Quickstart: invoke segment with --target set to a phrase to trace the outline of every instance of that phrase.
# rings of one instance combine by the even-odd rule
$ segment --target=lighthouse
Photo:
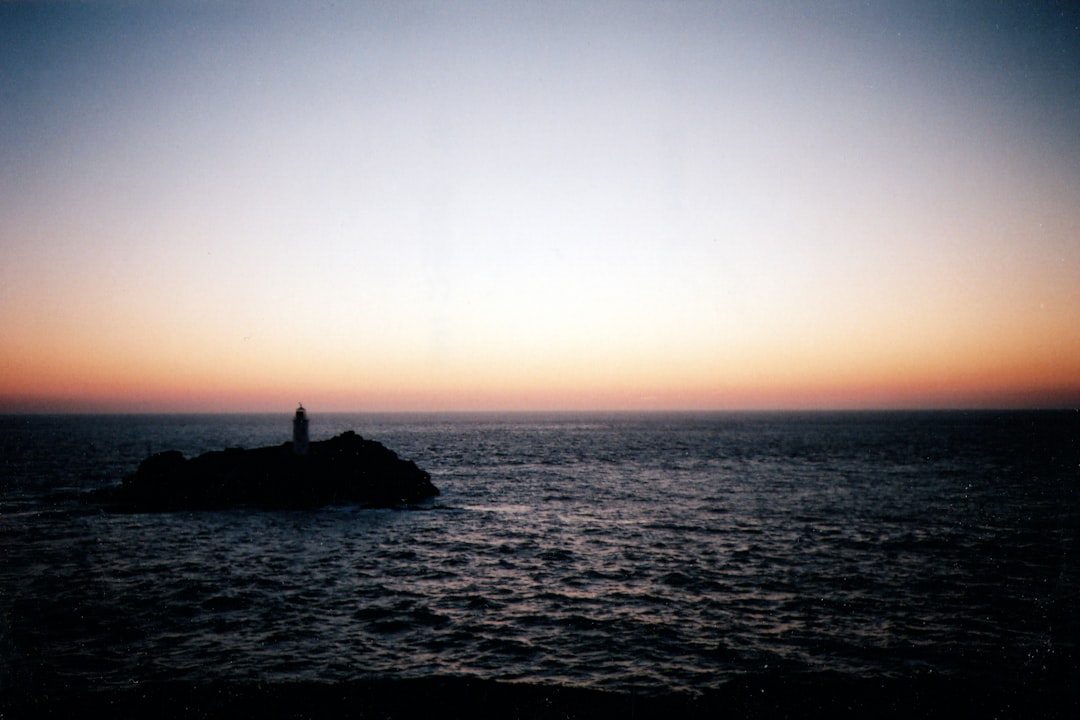
[[[308,429],[308,419],[304,408],[301,403],[295,413],[293,421],[293,455],[306,456],[308,451],[309,440]]]

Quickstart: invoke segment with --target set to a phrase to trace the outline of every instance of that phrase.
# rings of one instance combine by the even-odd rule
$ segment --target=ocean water
[[[418,508],[112,514],[81,501],[84,492],[118,482],[150,452],[176,448],[190,455],[222,447],[279,444],[290,437],[290,415],[168,416],[5,416],[0,421],[0,690],[15,691],[47,680],[116,688],[153,681],[262,683],[454,676],[648,693],[706,692],[741,674],[828,672],[855,678],[899,678],[931,675],[984,680],[1076,673],[1080,635],[1080,416],[1075,412],[438,415],[310,415],[313,440],[351,428],[427,468],[443,494]]]

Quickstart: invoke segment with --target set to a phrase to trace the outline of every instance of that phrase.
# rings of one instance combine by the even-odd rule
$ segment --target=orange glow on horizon
[[[1057,363],[941,363],[912,366],[823,366],[805,362],[781,365],[717,363],[701,368],[684,364],[666,373],[633,368],[621,374],[563,366],[563,373],[530,367],[518,373],[492,366],[470,374],[467,368],[431,372],[421,364],[389,374],[350,374],[347,367],[322,367],[328,374],[289,372],[290,368],[273,368],[271,372],[236,367],[226,372],[167,365],[155,372],[149,367],[118,363],[112,366],[59,361],[31,364],[0,363],[0,411],[121,412],[225,412],[276,411],[300,400],[323,411],[643,410],[840,409],[1037,407],[1080,407],[1080,368],[1075,360],[1059,358]]]
[[[177,321],[163,328],[139,317],[144,308],[133,309],[122,324],[138,331],[98,337],[79,321],[18,328],[18,342],[0,347],[0,411],[275,411],[299,400],[327,411],[562,410],[685,410],[1078,406],[1080,397],[1080,310],[1045,314],[997,309],[991,326],[966,316],[933,316],[928,306],[898,310],[874,322],[854,310],[833,313],[828,323],[801,318],[778,329],[734,324],[707,335],[681,336],[658,324],[635,333],[617,326],[588,334],[589,327],[569,325],[566,340],[553,328],[492,342],[480,336],[438,349],[407,335],[393,342],[370,342],[364,333],[325,338],[313,333],[266,332],[231,338],[228,327]]]

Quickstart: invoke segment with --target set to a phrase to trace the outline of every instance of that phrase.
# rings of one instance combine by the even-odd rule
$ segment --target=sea
[[[189,456],[220,448],[277,445],[291,438],[291,413],[248,415],[7,415],[0,422],[0,694],[64,683],[115,689],[156,682],[266,684],[455,677],[649,694],[709,692],[742,675],[821,673],[853,678],[947,677],[993,684],[1002,678],[1080,677],[1080,415],[1077,411],[445,414],[321,414],[310,411],[312,441],[352,429],[426,468],[442,494],[415,507],[384,509],[343,506],[301,511],[235,510],[123,514],[86,501],[88,491],[117,484],[150,453],[176,448]]]

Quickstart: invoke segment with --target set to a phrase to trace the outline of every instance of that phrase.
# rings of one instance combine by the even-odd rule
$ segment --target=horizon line
[[[945,407],[938,406],[824,407],[666,408],[520,409],[371,409],[312,411],[305,405],[305,410],[310,417],[353,415],[433,415],[454,416],[539,415],[699,415],[810,414],[995,413],[1050,412],[1080,412],[1080,405],[1060,405],[1000,406],[967,406]],[[39,409],[24,410],[0,408],[0,417],[21,416],[214,416],[275,415],[290,416],[296,411],[254,410],[62,410]]]

